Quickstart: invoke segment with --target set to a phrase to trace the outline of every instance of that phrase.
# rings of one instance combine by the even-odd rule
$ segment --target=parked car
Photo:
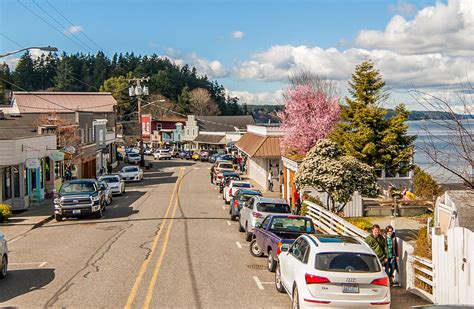
[[[200,157],[199,158],[201,162],[204,162],[209,160],[209,152],[205,151],[204,151],[200,153]]]
[[[241,178],[239,174],[235,172],[231,171],[224,171],[222,174],[222,179],[221,177],[220,181],[215,182],[218,184],[219,188],[219,193],[222,193],[225,186],[227,186],[231,180],[241,180]]]
[[[124,166],[119,172],[120,177],[125,181],[142,181],[144,176],[143,175],[143,170],[140,168],[136,166]]]
[[[192,158],[193,152],[189,151],[187,151],[184,156],[184,159],[189,160],[193,159]]]
[[[217,157],[221,155],[220,153],[216,153],[212,154],[209,158],[209,162],[211,163],[215,163],[217,159]]]
[[[125,191],[125,183],[121,177],[120,175],[112,174],[108,175],[100,176],[99,181],[101,181],[106,182],[111,189],[112,194],[118,194],[122,195]]]
[[[147,155],[152,155],[155,150],[156,149],[151,148],[147,148],[144,150],[144,154]]]
[[[235,180],[231,180],[228,185],[229,186],[224,187],[223,194],[223,200],[224,198],[226,204],[230,203],[230,201],[236,191],[242,188],[249,189],[253,187],[251,183],[247,181]]]
[[[223,154],[219,155],[216,159],[216,161],[222,160],[223,161],[229,161],[233,163],[234,164],[236,164],[236,158],[233,156],[229,154]]]
[[[293,308],[309,308],[327,306],[341,308],[390,308],[391,296],[390,297],[389,279],[377,257],[364,241],[350,237],[344,236],[324,235],[302,235],[290,246],[286,244],[281,246],[281,252],[275,275],[275,286],[278,292],[287,292],[293,303]]]
[[[229,212],[231,220],[234,221],[240,216],[240,211],[244,203],[248,201],[253,196],[262,196],[261,192],[257,190],[243,189],[239,189],[233,196],[229,204]]]
[[[3,234],[0,231],[0,259],[1,257],[0,264],[0,279],[2,279],[6,277],[8,269],[8,249],[7,242]]]
[[[171,157],[173,158],[177,158],[178,156],[179,151],[175,148],[170,148],[172,149],[169,149]]]
[[[66,182],[63,183],[54,200],[54,215],[56,221],[62,221],[64,218],[91,214],[98,218],[102,218],[102,213],[105,209],[106,201],[106,188],[100,185],[98,181],[89,179],[79,179]]]
[[[130,164],[139,164],[141,160],[141,155],[138,153],[133,152],[129,152],[126,156],[125,161],[125,163]]]
[[[155,160],[159,160],[164,159],[171,160],[171,154],[169,150],[167,149],[157,149],[153,154]]]
[[[199,160],[200,158],[200,153],[198,152],[194,152],[192,155],[192,159],[195,161]]]
[[[108,183],[99,180],[99,184],[102,190],[104,190],[105,198],[105,202],[107,206],[111,204],[113,199],[112,194],[112,190],[110,186],[108,186]]]
[[[250,251],[253,256],[260,257],[264,255],[268,256],[267,268],[270,272],[274,272],[278,262],[278,255],[280,254],[282,245],[287,244],[291,245],[301,234],[314,234],[315,230],[312,219],[303,216],[283,215],[269,215],[261,222],[263,223],[257,225],[254,231],[254,238],[250,245]]]
[[[253,237],[253,232],[255,227],[257,223],[261,222],[267,215],[272,214],[287,214],[291,213],[291,208],[285,200],[276,198],[266,198],[258,196],[253,196],[249,201],[245,203],[240,212],[239,227],[239,231],[245,232],[245,237],[246,241],[251,241]]]
[[[179,151],[177,156],[179,156],[177,157],[181,159],[185,159],[185,158],[187,151],[185,150],[180,150],[182,151]]]
[[[235,172],[232,162],[226,161],[217,161],[215,164],[215,177],[217,180],[218,182],[221,178],[222,180],[223,175],[222,173],[226,171]]]

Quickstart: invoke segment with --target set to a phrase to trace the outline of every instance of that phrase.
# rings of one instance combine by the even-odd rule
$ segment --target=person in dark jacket
[[[387,263],[388,259],[388,250],[387,243],[385,239],[381,233],[379,225],[375,224],[372,228],[372,233],[368,236],[367,236],[365,240],[366,242],[371,248],[377,256],[383,266]]]
[[[391,282],[393,283],[393,277],[395,270],[399,271],[398,268],[399,257],[398,244],[398,239],[396,235],[392,226],[388,225],[385,230],[387,247],[387,262],[385,265],[385,270]]]
[[[213,164],[210,170],[210,179],[212,185],[214,182],[215,164],[214,166]]]

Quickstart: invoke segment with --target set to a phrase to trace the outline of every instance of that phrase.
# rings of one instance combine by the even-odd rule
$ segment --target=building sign
[[[142,115],[141,117],[142,121],[141,126],[142,124],[142,135],[143,137],[147,137],[149,138],[151,134],[151,115]]]
[[[70,154],[71,155],[76,153],[76,150],[74,146],[66,146],[65,148],[64,146],[63,152],[67,154]]]
[[[64,153],[60,151],[55,151],[51,153],[50,152],[49,158],[54,161],[60,161],[64,160]]]
[[[40,160],[37,158],[30,158],[26,160],[25,163],[26,168],[31,169],[36,169],[40,167]]]

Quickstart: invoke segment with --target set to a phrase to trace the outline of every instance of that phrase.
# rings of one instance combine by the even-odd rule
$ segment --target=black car
[[[224,172],[220,181],[218,184],[219,186],[219,193],[221,193],[223,192],[223,188],[228,185],[231,180],[241,180],[241,178],[239,174],[234,172]]]
[[[98,181],[90,179],[79,179],[63,183],[58,193],[56,193],[54,201],[54,214],[56,221],[62,221],[63,218],[68,217],[74,217],[84,215],[93,215],[97,218],[101,218],[107,201],[107,188],[99,183]]]

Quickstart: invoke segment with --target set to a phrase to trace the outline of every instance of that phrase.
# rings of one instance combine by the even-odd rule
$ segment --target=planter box
[[[398,209],[399,216],[404,217],[409,217],[416,216],[424,214],[428,212],[428,208],[427,206],[409,205],[402,205],[404,206],[399,206]]]
[[[393,213],[392,207],[390,206],[368,206],[364,207],[364,216],[380,216],[384,217],[387,216],[391,216]]]

